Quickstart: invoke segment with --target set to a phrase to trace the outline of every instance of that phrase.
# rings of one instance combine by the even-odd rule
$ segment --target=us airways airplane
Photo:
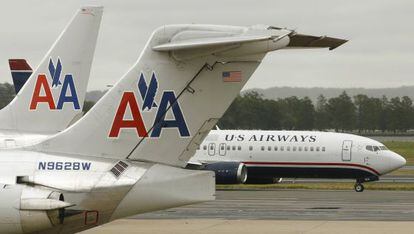
[[[346,41],[327,37],[316,37],[298,34],[293,31],[265,26],[244,27],[188,24],[163,26],[155,30],[135,64],[99,101],[83,118],[63,131],[42,141],[26,147],[0,151],[0,232],[11,233],[71,233],[83,230],[120,218],[136,214],[214,199],[215,181],[213,172],[183,169],[202,141],[234,99],[268,52],[282,49],[306,47],[335,48]]]
[[[24,83],[23,87],[19,90],[17,95],[7,106],[0,110],[0,149],[14,148],[32,144],[63,130],[81,117],[92,62],[102,15],[103,7],[85,7],[78,11],[41,61],[33,73],[29,65],[20,60],[10,60],[10,65],[12,72],[13,80],[17,88]]]
[[[376,181],[379,177],[405,165],[406,161],[403,157],[391,151],[381,143],[366,137],[341,133],[304,131],[254,131],[232,130],[212,130],[200,146],[195,155],[187,166],[216,171],[217,183],[272,183],[283,177],[288,178],[323,178],[356,179],[355,190],[361,193],[364,189],[363,182]]]

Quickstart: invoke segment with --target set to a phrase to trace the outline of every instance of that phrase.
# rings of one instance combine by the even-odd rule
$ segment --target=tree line
[[[408,96],[396,97],[389,99],[385,96],[381,98],[369,97],[365,95],[357,95],[351,98],[345,91],[339,96],[327,99],[321,94],[317,99],[315,104],[307,97],[301,98],[294,96],[275,100],[263,98],[258,92],[249,92],[237,97],[219,121],[218,126],[223,129],[230,129],[297,130],[321,130],[350,131],[367,132],[378,131],[398,133],[399,132],[405,132],[410,129],[414,129],[414,109],[413,102]],[[6,83],[0,84],[0,109],[7,105],[15,96],[13,85]],[[95,103],[91,101],[85,101],[83,111],[87,112]]]
[[[377,98],[369,97],[365,95],[358,95],[351,97],[345,92],[336,97],[328,99],[320,95],[315,104],[308,97],[300,98],[294,96],[286,98],[274,100],[265,99],[259,94],[255,92],[250,92],[236,98],[219,122],[218,127],[225,129],[244,129],[291,130],[323,130],[332,129],[336,131],[355,131],[368,133],[379,130],[383,132],[405,132],[410,129],[414,129],[414,108],[412,100],[406,96],[388,99],[387,97]]]

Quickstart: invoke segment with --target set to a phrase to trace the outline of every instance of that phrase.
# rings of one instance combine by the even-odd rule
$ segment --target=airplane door
[[[226,154],[226,144],[225,143],[221,143],[219,147],[219,155],[221,156],[225,156]]]
[[[342,150],[342,161],[351,161],[352,153],[352,141],[350,140],[345,140],[343,141]]]
[[[209,156],[214,156],[215,154],[215,147],[216,147],[215,143],[210,143],[208,146],[208,152]]]

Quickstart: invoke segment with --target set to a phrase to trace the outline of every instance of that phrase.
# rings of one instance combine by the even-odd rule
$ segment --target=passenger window
[[[275,151],[278,151],[278,147],[276,145],[274,148]]]
[[[287,151],[290,151],[290,146],[287,146]]]
[[[236,146],[232,146],[232,150],[235,151],[236,150]]]
[[[310,151],[314,151],[314,147],[311,146],[310,149]]]
[[[306,145],[304,148],[304,151],[308,151],[308,147]]]
[[[294,146],[292,147],[293,151],[296,151],[296,148],[298,147]]]
[[[253,146],[249,146],[249,151],[252,151],[253,150]]]
[[[238,146],[237,150],[238,148],[238,151],[241,151],[241,146]]]
[[[271,151],[272,147],[270,146],[268,146],[268,151]]]
[[[207,146],[205,144],[203,147],[203,150],[207,150]]]
[[[280,149],[280,151],[284,151],[284,146],[281,146]]]
[[[322,151],[325,152],[326,148],[325,150],[325,147],[322,147]]]
[[[263,147],[262,145],[261,150],[264,151],[265,149],[264,145]]]
[[[230,151],[231,147],[229,146],[227,146],[227,151]]]
[[[320,147],[316,147],[316,151],[320,151]]]
[[[367,145],[369,146],[366,146],[366,150],[371,151],[373,151],[373,147],[371,145]]]
[[[298,151],[302,151],[302,146],[299,146],[298,149]]]
[[[225,148],[224,144],[221,144],[220,147],[221,150],[225,150]]]

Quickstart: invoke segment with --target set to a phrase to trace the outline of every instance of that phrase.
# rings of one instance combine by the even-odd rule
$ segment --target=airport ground
[[[407,166],[389,175],[382,177],[380,182],[368,183],[363,193],[357,193],[353,191],[353,180],[294,179],[285,179],[282,184],[268,185],[219,186],[215,201],[144,214],[120,220],[89,230],[83,233],[152,233],[156,234],[173,233],[181,233],[185,234],[204,233],[224,234],[235,233],[239,234],[256,233],[321,233],[325,234],[332,233],[414,233],[414,142],[394,141],[384,141],[390,149],[403,155],[407,160]]]
[[[216,197],[215,201],[198,204],[145,214],[135,216],[128,219],[119,220],[91,230],[84,233],[152,233],[156,234],[177,233],[189,234],[200,233],[226,234],[233,233],[241,234],[260,233],[308,233],[312,234],[347,233],[414,233],[414,177],[410,175],[391,175],[380,178],[382,182],[367,183],[364,193],[353,192],[353,181],[305,179],[286,179],[282,184],[269,185],[218,186]],[[402,170],[414,171],[414,166],[407,166]]]
[[[362,193],[357,193],[353,191],[323,190],[255,190],[245,191],[234,190],[219,191],[215,201],[198,204],[135,216],[129,219],[120,220],[85,232],[86,233],[211,233],[219,234],[224,233],[235,233],[239,234],[250,233],[414,233],[414,191],[375,191],[369,190]]]

